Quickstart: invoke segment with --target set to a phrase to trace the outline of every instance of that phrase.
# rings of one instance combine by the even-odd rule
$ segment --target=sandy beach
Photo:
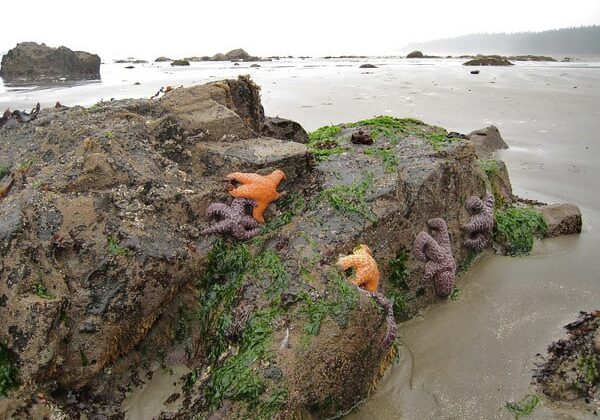
[[[496,124],[510,148],[499,155],[507,163],[515,193],[521,197],[549,202],[571,202],[581,206],[584,227],[581,235],[550,239],[537,244],[531,256],[519,258],[489,255],[459,280],[460,300],[436,304],[398,329],[403,342],[400,362],[389,370],[373,396],[349,415],[348,419],[485,418],[512,418],[505,408],[506,401],[517,401],[536,390],[530,381],[537,353],[544,353],[548,344],[565,335],[562,326],[576,319],[578,311],[599,309],[600,289],[598,248],[600,244],[600,198],[597,185],[600,173],[600,60],[565,63],[520,63],[512,67],[485,67],[475,76],[456,59],[394,59],[373,58],[360,60],[294,59],[261,63],[261,68],[250,68],[248,63],[193,63],[189,68],[173,68],[167,63],[136,64],[134,69],[125,69],[126,64],[103,64],[101,82],[68,86],[15,88],[0,84],[0,109],[31,109],[37,102],[50,107],[58,101],[67,106],[90,105],[100,100],[151,96],[163,86],[188,86],[249,73],[262,88],[262,98],[266,114],[294,119],[308,129],[380,115],[412,117],[462,133]],[[543,402],[531,418],[595,418],[591,412],[599,407],[586,406],[575,412]],[[360,63],[373,63],[379,68],[359,69]]]

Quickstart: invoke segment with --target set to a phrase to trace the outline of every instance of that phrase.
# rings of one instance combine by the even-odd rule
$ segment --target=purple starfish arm
[[[225,218],[229,217],[231,212],[231,208],[225,204],[219,203],[212,203],[207,207],[206,212],[206,216],[209,217],[216,217]]]
[[[494,224],[494,216],[493,211],[495,203],[494,197],[488,193],[483,200],[475,196],[470,197],[466,205],[467,209],[471,214],[471,220],[462,226],[462,230],[466,233],[467,237],[463,243],[465,247],[476,252],[481,252],[487,245],[491,237]]]
[[[220,221],[215,223],[211,226],[205,229],[200,233],[204,235],[219,234],[226,233],[230,230],[230,226],[231,224],[230,220],[225,219],[225,220]]]
[[[246,206],[256,207],[256,203],[254,200],[243,198],[235,198],[232,203],[231,206],[232,211],[233,211],[238,214],[245,214],[245,210]]]
[[[426,263],[425,265],[423,281],[426,282],[433,280],[437,294],[441,297],[446,297],[451,293],[454,283],[456,266],[452,253],[450,240],[446,222],[440,218],[430,219],[426,222],[432,229],[432,236],[426,232],[420,232],[415,239],[413,248],[413,252],[416,258]]]

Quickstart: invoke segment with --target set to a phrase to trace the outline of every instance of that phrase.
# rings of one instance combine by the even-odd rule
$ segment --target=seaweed
[[[0,396],[7,396],[9,391],[15,388],[19,385],[19,371],[13,361],[6,343],[0,342]]]
[[[369,176],[362,181],[356,181],[350,185],[342,185],[325,189],[321,192],[321,196],[327,199],[334,208],[345,215],[357,214],[369,220],[374,221],[375,217],[370,206],[366,201],[366,194],[370,184],[372,183],[372,176]]]
[[[309,139],[307,143],[308,150],[315,156],[315,158],[318,162],[327,160],[332,155],[343,153],[346,149],[346,148],[340,146],[338,141],[335,139],[341,131],[341,126],[331,126],[324,126],[314,131],[309,133]]]
[[[121,256],[126,255],[127,251],[127,249],[119,245],[117,240],[114,236],[111,236],[107,237],[107,248],[110,255],[115,256]]]
[[[389,174],[394,172],[398,166],[399,160],[394,151],[390,149],[378,148],[370,148],[363,151],[366,155],[379,157],[382,161],[385,173]]]
[[[237,243],[229,243],[219,237],[208,254],[208,263],[205,271],[197,283],[202,301],[197,317],[201,336],[205,337],[205,347],[206,361],[211,367],[204,390],[204,405],[210,411],[217,409],[224,399],[245,402],[252,418],[270,418],[284,402],[287,395],[287,389],[269,387],[267,380],[261,372],[261,363],[269,357],[269,349],[273,332],[272,322],[283,315],[283,309],[280,304],[280,295],[288,282],[288,275],[277,252],[267,249],[254,257],[248,245]],[[254,311],[248,318],[239,336],[232,337],[229,333],[234,320],[232,314],[234,307],[243,288],[249,281],[256,281],[261,286],[266,286],[264,295],[271,300],[268,305]],[[193,371],[186,378],[186,387],[191,387],[200,375],[198,371]],[[270,388],[271,392],[265,396]]]
[[[39,282],[32,286],[32,292],[36,295],[41,298],[51,300],[49,299],[54,299],[55,297],[47,288],[43,283]]]
[[[531,208],[526,208],[513,207],[495,211],[495,220],[494,235],[497,242],[503,244],[507,254],[513,256],[527,255],[531,252],[533,245],[533,237],[536,236],[543,238],[546,236],[548,227],[542,215],[538,210]]]
[[[517,420],[523,416],[527,416],[531,414],[537,406],[541,398],[536,394],[530,394],[526,396],[519,402],[507,402],[506,407]]]

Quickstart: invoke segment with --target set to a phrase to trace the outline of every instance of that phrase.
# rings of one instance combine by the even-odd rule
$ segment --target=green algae
[[[495,211],[495,217],[494,236],[497,242],[503,244],[507,254],[513,256],[529,255],[533,247],[533,240],[534,236],[542,238],[546,236],[548,227],[540,211],[532,208],[528,208],[510,207],[505,209]]]

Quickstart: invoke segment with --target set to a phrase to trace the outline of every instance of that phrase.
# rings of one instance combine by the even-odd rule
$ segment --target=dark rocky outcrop
[[[424,54],[420,51],[417,50],[413,51],[408,54],[407,54],[406,58],[424,58]]]
[[[590,312],[580,312],[578,319],[570,323],[564,327],[567,332],[567,336],[556,341],[548,346],[548,353],[544,358],[543,363],[537,363],[534,377],[541,391],[553,400],[561,401],[588,412],[590,419],[597,415],[595,410],[596,406],[595,402],[600,398],[600,390],[598,386],[600,382],[600,309]],[[575,405],[577,400],[586,401],[585,405]]]
[[[178,60],[174,60],[171,62],[171,66],[189,66],[190,64],[190,62],[188,60],[184,59],[176,59]]]
[[[158,57],[153,61],[158,62],[168,62],[173,61],[173,60],[169,58],[164,56],[159,56],[161,57]]]
[[[514,64],[505,57],[494,55],[489,55],[485,56],[479,55],[472,59],[462,64],[464,65],[471,66],[509,66]]]
[[[378,68],[377,66],[372,64],[366,63],[367,64],[363,64],[358,67],[360,68]]]
[[[69,80],[87,80],[100,78],[100,56],[80,51],[73,51],[66,47],[51,48],[43,44],[38,44],[34,42],[24,42],[19,44],[2,57],[2,61],[0,69],[0,75],[4,80],[12,82],[30,82],[48,80],[58,80],[63,78]]]

